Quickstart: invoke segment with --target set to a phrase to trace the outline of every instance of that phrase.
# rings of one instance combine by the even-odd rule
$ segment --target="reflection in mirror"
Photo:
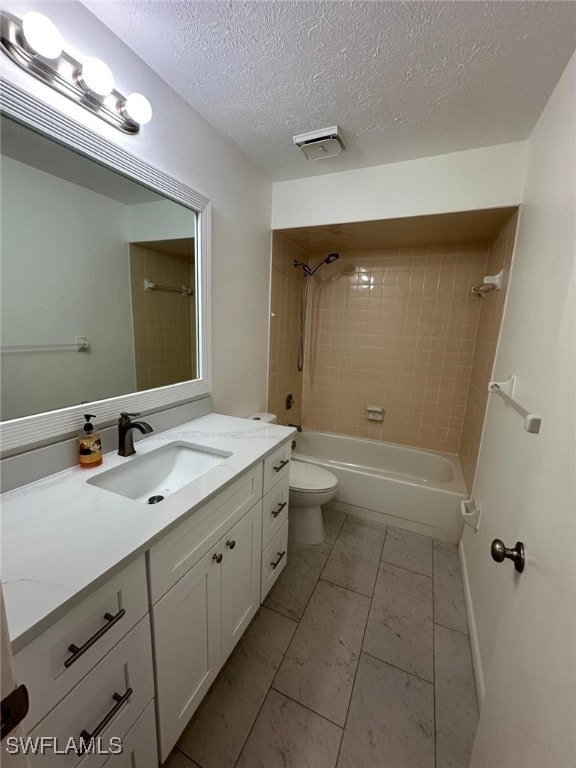
[[[197,330],[198,324],[196,232],[195,212],[7,118],[2,118],[2,163],[0,169],[2,193],[1,288],[1,396],[0,417],[2,421],[199,378]]]

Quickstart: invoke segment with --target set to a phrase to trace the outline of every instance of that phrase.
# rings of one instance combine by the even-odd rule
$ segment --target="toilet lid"
[[[325,491],[330,490],[336,487],[338,483],[337,479],[331,472],[312,464],[293,460],[291,464],[290,473],[290,488],[294,490],[307,491]]]

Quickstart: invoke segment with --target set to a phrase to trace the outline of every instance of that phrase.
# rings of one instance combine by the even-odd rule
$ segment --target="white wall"
[[[213,390],[215,410],[237,415],[265,409],[266,400],[267,362],[267,327],[270,241],[271,183],[244,155],[211,127],[157,75],[76,0],[64,2],[21,2],[6,0],[2,8],[19,16],[29,10],[38,10],[52,18],[62,33],[68,51],[79,58],[92,55],[105,59],[115,75],[117,87],[121,92],[141,91],[150,99],[154,112],[153,120],[136,137],[122,134],[20,70],[3,56],[2,61],[3,76],[50,103],[61,111],[96,131],[208,197],[213,202],[212,323]]]
[[[150,203],[131,204],[128,208],[128,223],[127,238],[128,242],[140,242],[194,238],[196,233],[194,215],[191,215],[189,209],[172,201],[157,201]]]
[[[544,498],[538,523],[545,532],[541,540],[527,540],[528,552],[532,553],[528,569],[541,568],[541,585],[554,572],[561,587],[532,605],[534,620],[543,623],[550,638],[549,648],[540,648],[548,665],[547,679],[564,678],[564,687],[571,686],[569,667],[574,665],[574,637],[570,622],[574,620],[575,550],[575,492],[576,462],[574,412],[575,403],[574,354],[576,347],[574,322],[576,235],[575,120],[576,61],[573,57],[528,142],[527,173],[506,308],[493,376],[497,381],[516,373],[518,380],[515,398],[531,411],[543,416],[541,435],[527,434],[519,416],[492,396],[489,401],[474,490],[484,508],[479,532],[466,527],[463,543],[477,633],[478,653],[483,675],[488,679],[498,633],[504,631],[509,617],[503,614],[506,606],[520,594],[515,592],[527,578],[503,580],[502,566],[495,565],[489,556],[491,540],[499,537],[509,546],[529,536],[526,510],[536,496]],[[536,554],[545,541],[555,541],[555,553],[549,560]],[[561,644],[572,649],[567,658],[550,651]],[[519,642],[530,643],[529,626],[524,626]]]
[[[273,186],[272,229],[276,229],[358,221],[365,221],[518,205],[521,200],[524,177],[526,142],[517,142],[397,163],[288,181],[276,182]]]
[[[126,240],[128,206],[4,156],[2,160],[2,298],[1,303],[2,345],[16,345],[73,343],[77,336],[87,336],[91,344],[90,353],[60,352],[2,355],[2,419],[9,419],[92,400],[126,394],[136,388],[130,297],[128,248]]]

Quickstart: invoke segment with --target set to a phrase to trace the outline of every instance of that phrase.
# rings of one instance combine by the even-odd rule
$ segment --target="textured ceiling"
[[[439,2],[371,0],[265,0],[255,1],[169,0],[81,0],[96,15],[220,132],[237,144],[276,181],[417,158],[527,138],[576,46],[576,2],[475,0]],[[292,144],[292,135],[339,124],[348,150],[333,160],[307,161]]]

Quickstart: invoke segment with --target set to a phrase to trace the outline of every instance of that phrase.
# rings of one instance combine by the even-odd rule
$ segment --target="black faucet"
[[[296,428],[299,433],[303,432],[302,431],[302,425],[292,424],[290,424],[286,425],[292,427]]]
[[[131,413],[121,412],[118,424],[118,435],[119,439],[118,446],[118,455],[126,457],[136,454],[133,441],[133,430],[136,429],[145,435],[150,433],[154,430],[148,423],[141,421],[131,421],[131,418],[140,415],[137,413]]]

